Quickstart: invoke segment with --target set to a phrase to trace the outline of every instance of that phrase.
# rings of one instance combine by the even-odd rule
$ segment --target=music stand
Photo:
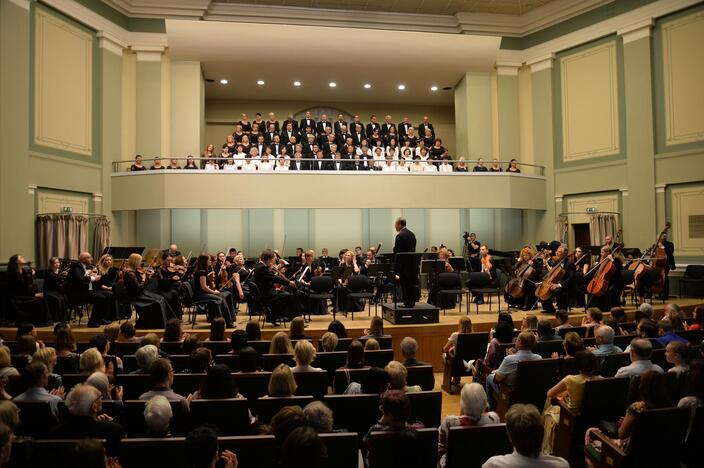
[[[437,252],[424,252],[422,255],[422,260],[434,260],[438,259],[439,253]]]
[[[376,263],[370,264],[367,268],[367,275],[370,279],[373,278],[377,288],[375,300],[378,300],[380,296],[379,296],[385,277],[387,280],[390,272],[391,264],[389,263]]]
[[[466,263],[464,257],[452,257],[448,259],[449,264],[450,264],[455,272],[465,271],[466,269]]]
[[[352,275],[354,270],[353,267],[335,266],[331,272],[331,276],[334,282],[338,280],[344,281],[346,279],[351,275]]]

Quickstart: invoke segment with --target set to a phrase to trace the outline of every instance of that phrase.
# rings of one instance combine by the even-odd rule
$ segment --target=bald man
[[[79,262],[73,263],[69,270],[66,282],[66,290],[70,303],[74,305],[92,304],[92,312],[89,316],[88,327],[99,327],[111,323],[108,319],[116,316],[115,304],[112,291],[102,288],[99,283],[101,276],[93,265],[93,259],[91,254],[87,252],[82,252],[79,256]]]

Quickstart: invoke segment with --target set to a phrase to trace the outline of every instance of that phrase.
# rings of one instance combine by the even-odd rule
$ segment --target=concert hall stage
[[[464,303],[461,315],[458,308],[439,313],[439,323],[414,325],[393,325],[385,321],[385,333],[392,334],[396,359],[401,360],[399,345],[403,337],[412,336],[418,341],[419,347],[418,359],[432,364],[437,372],[442,371],[442,348],[450,334],[456,330],[459,317],[468,311]],[[478,314],[475,305],[471,303],[470,314],[475,331],[489,331],[495,323],[497,314],[496,303],[490,312],[488,304],[480,305]],[[346,326],[349,337],[360,337],[369,325],[368,309],[354,313],[354,319],[339,312],[336,317]],[[327,331],[327,327],[332,318],[332,314],[324,315],[312,315],[312,321],[307,325],[306,333],[318,339]],[[85,327],[86,320],[84,316],[82,326],[74,325],[74,334],[78,341],[87,341],[102,329]],[[197,333],[204,340],[208,337],[209,330],[204,315],[199,315],[199,321],[193,329],[190,324],[184,324],[184,329],[189,333]],[[704,304],[704,300],[690,298],[675,300],[690,316],[695,306]],[[554,318],[546,314],[513,310],[512,314],[515,326],[519,327],[524,316],[534,313],[540,317]],[[39,338],[50,342],[53,341],[52,327],[43,327],[38,329]],[[283,326],[275,327],[267,325],[263,330],[263,339],[269,339],[278,331],[287,329]],[[576,326],[580,323],[584,314],[582,309],[571,309],[570,322]],[[245,307],[241,307],[237,319],[237,328],[243,328],[248,319]],[[14,328],[0,328],[0,333],[5,339],[13,340],[16,332]],[[663,302],[657,301],[654,305],[657,319],[662,316],[664,308]],[[635,306],[629,305],[625,308],[631,321],[634,317]],[[138,336],[152,331],[160,335],[164,330],[138,330]],[[377,311],[381,316],[382,310],[380,306]],[[374,306],[370,314],[374,315]]]

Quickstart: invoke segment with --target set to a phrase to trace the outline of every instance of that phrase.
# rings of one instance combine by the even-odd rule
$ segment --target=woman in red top
[[[694,314],[693,323],[688,328],[688,330],[704,330],[704,306],[700,306],[695,307]]]

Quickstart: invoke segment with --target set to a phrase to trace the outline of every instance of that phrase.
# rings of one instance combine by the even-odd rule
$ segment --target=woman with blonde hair
[[[464,333],[473,333],[473,325],[470,316],[463,316],[459,319],[457,331],[451,333],[451,334],[443,348],[443,353],[445,353],[450,357],[454,356],[454,351],[457,344],[457,338],[459,334]]]
[[[89,348],[80,355],[80,373],[83,375],[90,375],[96,371],[105,372],[105,366],[103,358],[100,352],[95,348]]]
[[[277,332],[272,338],[269,350],[269,354],[293,354],[293,349],[291,341],[288,335],[284,332]]]
[[[139,318],[137,321],[137,328],[163,328],[169,319],[176,318],[176,314],[163,297],[146,289],[145,286],[153,273],[141,267],[142,259],[141,255],[133,253],[128,258],[123,277],[125,287],[128,298],[139,314]]]
[[[108,254],[104,254],[99,259],[96,267],[101,277],[97,284],[100,289],[110,291],[118,276],[118,269],[113,266],[113,257]]]
[[[32,357],[32,362],[41,362],[45,364],[49,373],[49,381],[48,388],[49,390],[61,387],[62,385],[62,377],[54,372],[54,368],[57,362],[57,355],[55,349],[52,347],[45,347],[37,350]]]
[[[297,385],[290,367],[284,364],[279,364],[272,373],[268,387],[268,397],[289,397],[293,396],[297,389]]]
[[[316,356],[316,351],[314,346],[307,340],[302,340],[297,342],[294,351],[296,366],[291,370],[294,372],[320,372],[324,370],[310,365]]]
[[[18,370],[12,366],[11,359],[11,353],[10,349],[6,346],[0,344],[0,378],[8,377],[14,375],[19,375]]]

